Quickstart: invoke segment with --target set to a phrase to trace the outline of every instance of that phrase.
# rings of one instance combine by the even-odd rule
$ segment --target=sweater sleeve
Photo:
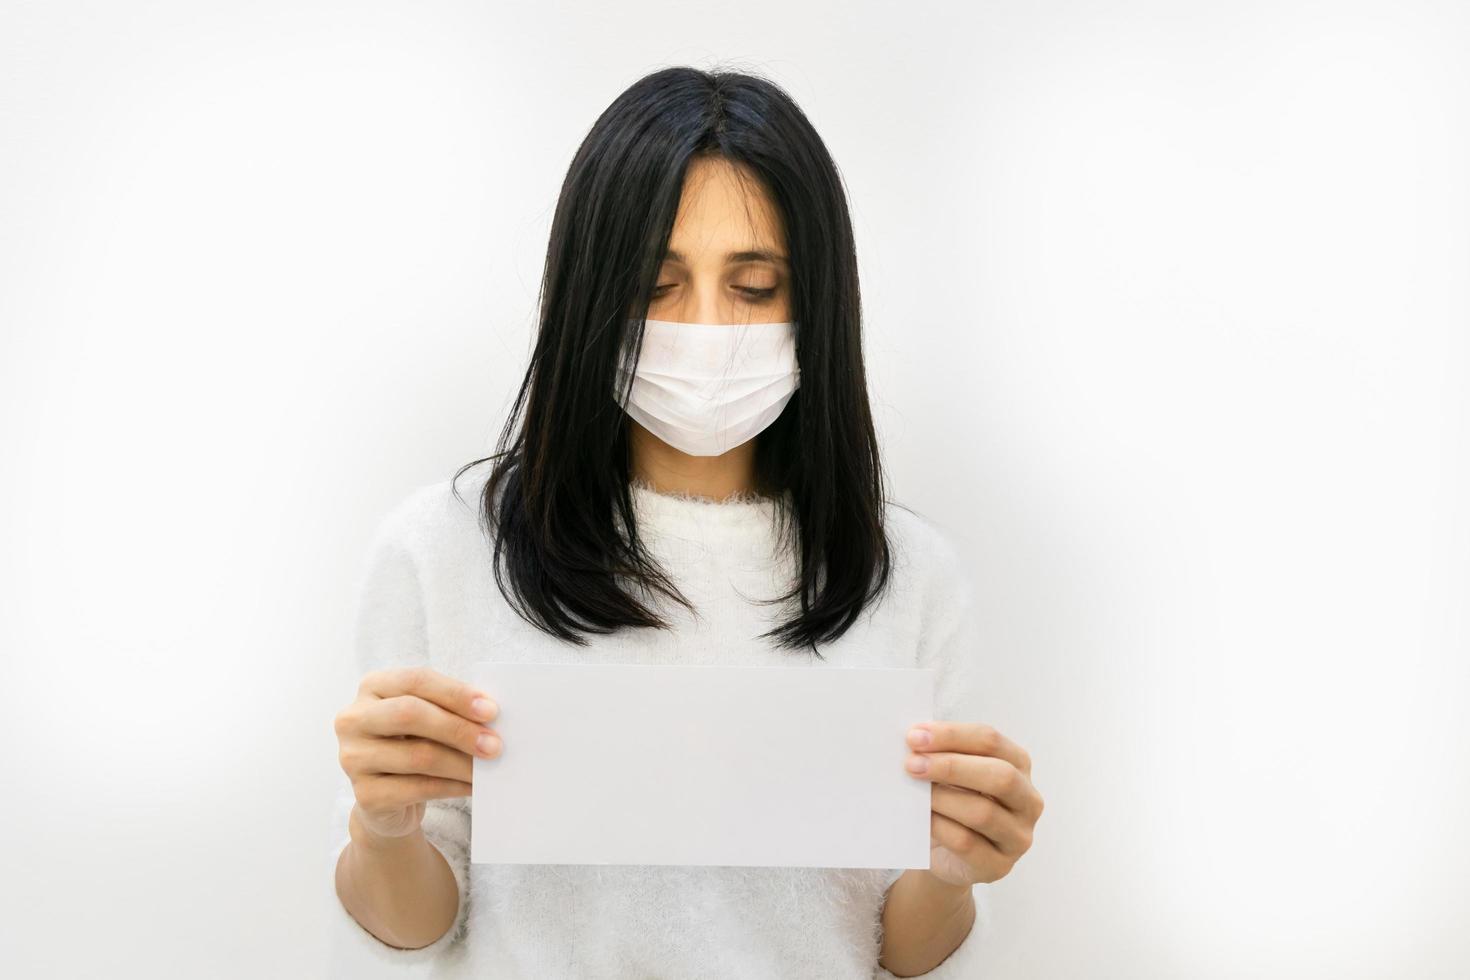
[[[365,570],[358,590],[353,649],[354,672],[358,678],[375,669],[430,663],[425,607],[419,573],[404,532],[410,514],[407,500],[380,522],[369,545]],[[470,821],[466,798],[428,800],[421,827],[427,840],[443,855],[458,885],[459,903],[456,919],[446,933],[430,945],[409,950],[386,944],[360,925],[343,906],[335,891],[335,869],[339,857],[350,842],[348,819],[355,799],[347,774],[339,769],[332,812],[329,872],[332,915],[340,939],[381,960],[401,964],[434,960],[463,939],[467,921]]]
[[[934,668],[936,672],[935,701],[935,720],[976,722],[976,699],[979,665],[979,627],[974,583],[956,547],[947,536],[935,530],[931,537],[931,563],[927,572],[928,580],[921,602],[922,617],[916,662],[917,666]]]
[[[952,541],[938,528],[924,523],[925,534],[918,552],[928,556],[920,604],[922,619],[916,665],[936,669],[934,721],[978,722],[976,700],[979,671],[979,630],[974,583]],[[922,976],[931,980],[973,980],[981,975],[980,962],[986,928],[990,919],[988,885],[978,884],[971,887],[976,903],[976,919],[969,934],[946,959]],[[897,976],[878,965],[873,980],[898,980]],[[887,883],[889,887],[904,873],[904,869],[892,869]]]

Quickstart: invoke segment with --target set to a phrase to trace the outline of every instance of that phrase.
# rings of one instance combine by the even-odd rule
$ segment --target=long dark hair
[[[612,397],[620,361],[630,379],[641,344],[644,319],[680,204],[685,171],[693,156],[720,156],[760,182],[784,220],[801,384],[779,417],[756,437],[756,493],[790,500],[791,508],[778,507],[781,539],[800,564],[795,588],[765,603],[799,601],[799,613],[761,636],[784,648],[810,648],[839,638],[889,583],[891,560],[884,522],[886,498],[862,355],[858,273],[851,222],[841,177],[823,142],[791,97],[775,83],[749,74],[670,67],[642,76],[603,111],[574,155],[555,209],[539,299],[539,329],[527,371],[493,454],[460,467],[454,479],[476,464],[496,460],[480,496],[480,525],[494,536],[494,575],[500,590],[521,617],[551,635],[585,646],[584,632],[606,634],[624,627],[673,628],[633,593],[660,593],[698,613],[641,545],[632,498],[627,415]]]

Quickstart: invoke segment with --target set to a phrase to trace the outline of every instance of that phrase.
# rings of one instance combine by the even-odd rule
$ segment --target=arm
[[[904,872],[889,890],[882,914],[883,936],[879,965],[893,977],[910,977],[928,973],[949,957],[969,935],[976,918],[976,908],[971,887],[950,885],[920,870],[911,869]]]
[[[935,714],[936,719],[964,718],[972,714],[978,688],[980,634],[973,582],[952,540],[923,520],[907,519],[897,526],[908,532],[900,536],[910,579],[918,597],[920,629],[914,665],[936,669]],[[882,942],[874,980],[888,980],[925,974],[930,980],[973,980],[978,974],[986,913],[985,890],[947,883],[924,869],[894,869],[882,912]]]
[[[378,838],[359,824],[355,808],[349,819],[351,840],[339,856],[336,871],[337,894],[347,912],[379,940],[398,949],[419,949],[430,945],[446,934],[457,919],[459,896],[457,881],[445,856],[429,842],[421,829],[401,838]]]
[[[345,773],[341,773],[332,816],[332,857],[335,892],[332,915],[340,942],[357,947],[370,957],[401,965],[433,959],[460,940],[467,920],[470,824],[468,798],[427,800],[420,829],[404,838],[389,841],[373,837],[356,820],[355,796]],[[352,665],[358,677],[380,668],[431,663],[419,569],[410,546],[417,497],[411,497],[383,518],[368,549],[365,573],[360,583]]]
[[[352,792],[344,774],[336,804],[338,841],[333,853],[335,885],[334,918],[341,941],[376,959],[399,964],[432,960],[462,938],[467,917],[469,814],[448,800],[428,800],[420,830],[396,841],[370,838],[354,817]]]

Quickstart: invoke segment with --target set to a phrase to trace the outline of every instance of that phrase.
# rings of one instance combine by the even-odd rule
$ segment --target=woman
[[[1041,807],[1025,749],[960,711],[976,659],[973,600],[955,550],[937,527],[886,499],[865,383],[853,235],[837,169],[807,119],[777,85],[748,75],[670,68],[641,78],[601,115],[574,158],[554,216],[533,356],[495,454],[409,496],[379,527],[362,595],[356,650],[364,677],[357,699],[335,718],[348,780],[339,805],[336,891],[356,941],[392,962],[433,961],[435,975],[490,977],[862,978],[899,976],[972,977],[978,951],[973,885],[1003,877],[1028,847]],[[476,691],[460,680],[475,659],[649,663],[935,667],[938,719],[910,733],[910,774],[933,784],[929,870],[469,864],[472,758],[499,754],[494,691]]]

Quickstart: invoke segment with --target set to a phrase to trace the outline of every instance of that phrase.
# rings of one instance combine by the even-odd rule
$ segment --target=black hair
[[[891,555],[885,532],[885,490],[865,376],[856,252],[844,185],[833,159],[808,119],[782,87],[756,75],[679,66],[660,69],[637,80],[601,113],[572,159],[555,209],[538,301],[539,327],[526,373],[493,455],[466,464],[455,473],[494,459],[479,505],[481,526],[492,534],[495,581],[519,616],[552,636],[586,646],[584,632],[604,634],[626,627],[673,628],[630,590],[667,596],[698,615],[639,540],[630,480],[628,417],[612,394],[620,366],[629,379],[636,364],[646,313],[669,242],[691,158],[711,156],[726,160],[765,189],[784,223],[801,383],[779,417],[755,438],[756,493],[791,503],[778,509],[781,539],[800,564],[794,588],[766,603],[797,601],[800,611],[765,634],[780,647],[812,650],[841,636],[890,581]]]

